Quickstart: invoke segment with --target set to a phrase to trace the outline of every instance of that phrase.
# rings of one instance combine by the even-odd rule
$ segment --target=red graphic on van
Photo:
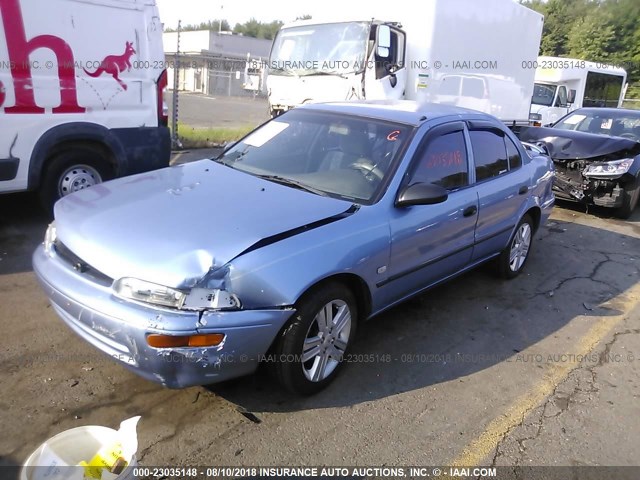
[[[124,90],[127,90],[127,85],[119,79],[119,74],[125,70],[130,71],[132,67],[130,59],[133,55],[137,53],[133,47],[132,42],[126,41],[125,52],[121,55],[110,55],[104,58],[96,71],[92,73],[83,68],[86,74],[94,78],[96,78],[105,73],[112,76]]]
[[[18,0],[0,0],[0,13],[4,28],[15,94],[15,105],[4,109],[6,114],[44,113],[45,109],[35,103],[32,73],[29,55],[39,48],[50,49],[56,57],[58,66],[58,75],[60,87],[60,105],[52,109],[52,113],[83,113],[86,109],[78,105],[73,52],[69,44],[59,37],[52,35],[40,35],[27,40],[21,8]],[[0,105],[4,100],[4,92],[0,96]]]

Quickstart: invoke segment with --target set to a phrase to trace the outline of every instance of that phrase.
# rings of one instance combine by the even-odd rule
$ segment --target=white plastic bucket
[[[93,458],[102,447],[110,445],[118,440],[118,431],[104,426],[83,426],[61,432],[45,442],[29,456],[21,470],[20,480],[82,480],[84,475],[84,468],[76,466],[82,461],[87,462]],[[135,455],[128,459],[130,465],[118,476],[106,472],[103,478],[123,480],[135,478],[133,474],[133,466],[137,465]]]

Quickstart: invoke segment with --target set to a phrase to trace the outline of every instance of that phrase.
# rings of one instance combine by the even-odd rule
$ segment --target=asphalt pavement
[[[20,465],[41,442],[64,430],[83,425],[117,426],[123,419],[140,414],[138,463],[149,466],[261,465],[638,465],[640,364],[640,209],[627,221],[612,219],[605,210],[588,212],[568,204],[556,208],[549,223],[538,232],[525,273],[511,282],[497,279],[487,265],[381,315],[363,326],[345,369],[330,388],[311,398],[292,397],[260,370],[255,375],[218,385],[173,391],[139,378],[77,338],[52,311],[31,269],[31,252],[42,240],[48,220],[30,194],[0,196],[0,316],[4,345],[0,353],[0,415],[3,434],[0,438],[0,465]]]

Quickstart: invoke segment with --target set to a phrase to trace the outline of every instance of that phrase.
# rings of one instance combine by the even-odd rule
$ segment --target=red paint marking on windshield
[[[396,141],[400,133],[400,131],[399,130],[395,130],[391,132],[390,132],[387,137],[387,140],[392,141]]]

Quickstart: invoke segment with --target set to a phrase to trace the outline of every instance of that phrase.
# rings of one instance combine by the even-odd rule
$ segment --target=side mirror
[[[431,205],[441,203],[447,200],[448,196],[447,190],[439,185],[423,183],[415,183],[404,188],[400,193],[395,203],[396,207],[405,207],[417,205]]]
[[[395,87],[397,84],[397,77],[395,74],[391,73],[389,77],[389,81],[392,88],[396,88]]]
[[[569,104],[573,104],[575,102],[576,94],[576,90],[574,89],[570,89],[568,93],[567,103]]]
[[[377,45],[376,53],[378,57],[383,58],[387,58],[390,56],[391,40],[391,31],[389,25],[378,25],[376,33],[376,47]]]

